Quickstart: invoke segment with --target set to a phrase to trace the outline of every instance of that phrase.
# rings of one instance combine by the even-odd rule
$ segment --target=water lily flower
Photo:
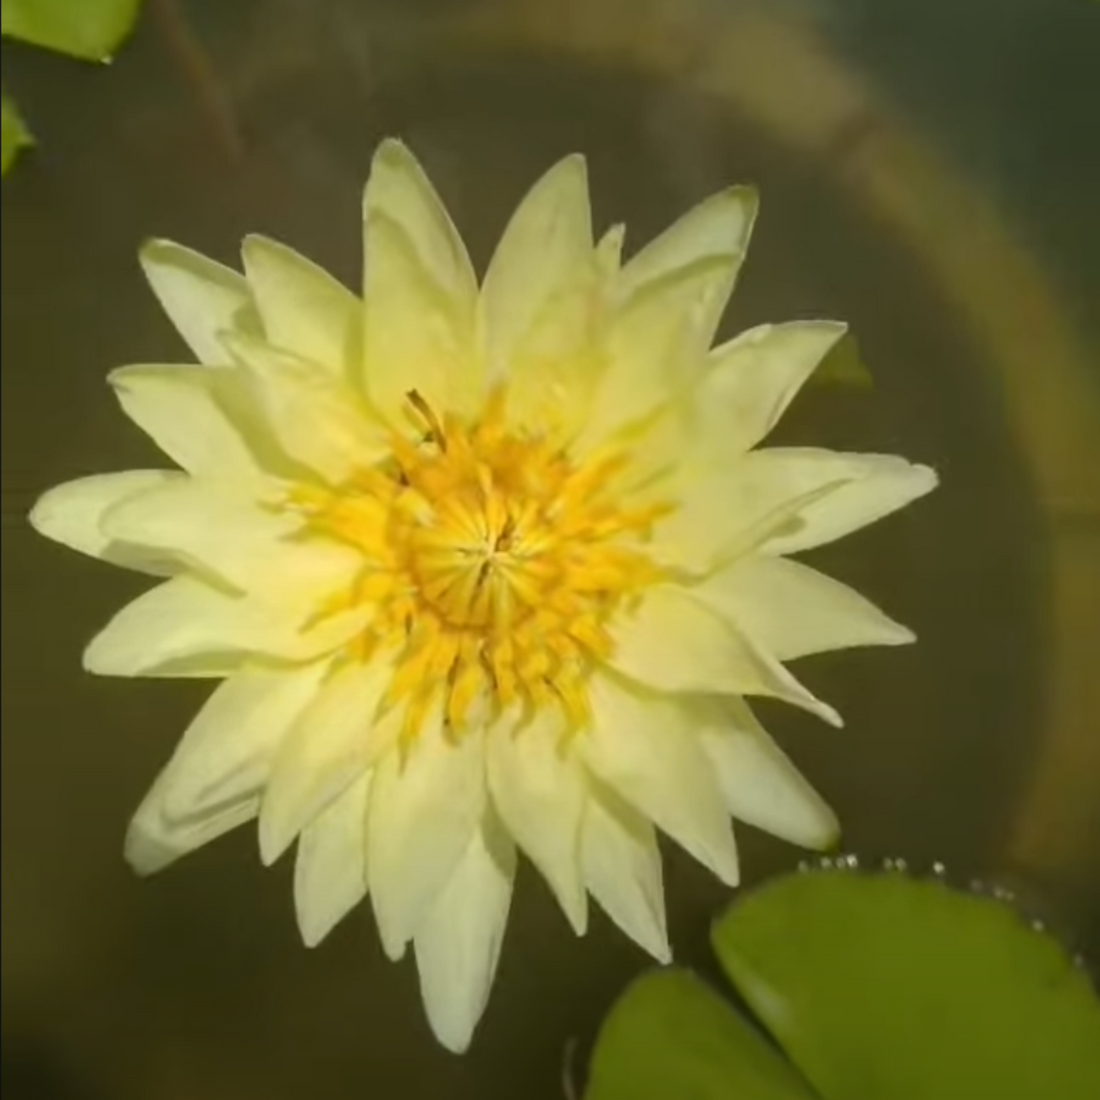
[[[138,873],[150,873],[253,818],[267,865],[296,845],[294,897],[303,940],[313,946],[369,894],[385,952],[397,960],[413,945],[428,1019],[444,1046],[465,1050],[487,1002],[505,931],[519,850],[546,879],[572,928],[585,933],[590,896],[657,960],[669,959],[658,829],[732,886],[740,877],[731,816],[810,849],[836,841],[836,818],[754,718],[745,697],[770,695],[840,725],[838,714],[798,682],[783,663],[820,650],[911,642],[913,635],[850,589],[789,557],[845,535],[902,507],[937,484],[933,471],[892,456],[758,446],[845,327],[827,320],[766,325],[710,348],[746,252],[758,205],[753,190],[735,187],[705,201],[624,264],[621,225],[593,240],[585,160],[570,155],[538,181],[511,218],[480,286],[460,236],[416,159],[402,143],[387,140],[377,151],[364,197],[365,291],[358,297],[294,251],[259,236],[244,241],[242,276],[173,243],[153,242],[142,253],[145,275],[199,364],[126,366],[109,377],[124,411],[179,468],[90,476],[46,492],[31,516],[40,533],[89,555],[161,578],[90,642],[84,666],[98,675],[221,679],[135,815],[125,853]]]

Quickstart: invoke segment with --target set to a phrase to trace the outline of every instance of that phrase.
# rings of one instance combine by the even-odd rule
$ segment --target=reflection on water
[[[597,220],[627,220],[631,240],[645,240],[702,195],[738,180],[761,186],[763,219],[725,331],[766,320],[833,315],[850,321],[876,377],[874,391],[809,389],[782,424],[779,440],[900,453],[940,468],[944,486],[925,502],[815,557],[919,632],[916,649],[830,655],[804,663],[805,680],[844,712],[849,728],[831,732],[802,715],[768,707],[767,723],[842,813],[849,850],[1033,886],[1070,930],[1084,937],[1100,897],[1095,839],[1100,786],[1095,682],[1100,511],[1095,390],[1075,374],[1077,353],[1045,285],[991,215],[912,142],[893,113],[794,16],[766,18],[751,4],[673,3],[588,0],[553,9],[543,3],[251,0],[234,4],[153,0],[137,41],[108,73],[17,52],[5,53],[6,77],[35,114],[44,145],[3,187],[3,938],[4,1082],[23,1080],[15,1095],[35,1097],[264,1098],[558,1096],[566,1041],[587,1038],[611,998],[644,959],[602,920],[578,943],[535,875],[522,873],[498,985],[475,1049],[460,1061],[434,1047],[420,1011],[413,967],[384,962],[368,917],[352,919],[315,953],[297,944],[287,867],[261,873],[251,835],[232,836],[147,884],[132,880],[119,857],[125,821],[202,696],[194,685],[95,682],[79,671],[81,644],[141,582],[33,539],[21,518],[40,489],[83,473],[156,462],[146,443],[120,418],[102,380],[111,365],[178,358],[181,350],[139,278],[134,253],[142,237],[167,234],[230,261],[243,233],[260,230],[289,241],[350,281],[357,279],[359,190],[376,140],[397,132],[417,149],[482,265],[514,201],[551,160],[574,148],[588,153]],[[682,960],[705,963],[707,925],[724,889],[672,850],[667,870],[674,943]],[[740,836],[749,879],[795,865],[800,854],[742,829]],[[1042,339],[1042,375],[1023,375],[1022,343]]]

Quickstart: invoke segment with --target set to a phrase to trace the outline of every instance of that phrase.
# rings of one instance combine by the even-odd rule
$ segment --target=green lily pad
[[[824,1100],[975,1100],[980,1096],[1005,1100],[1093,1100],[1100,1095],[1100,1007],[1089,982],[1054,941],[1030,928],[1008,905],[952,890],[938,881],[917,881],[898,874],[875,875],[819,873],[789,877],[769,884],[732,907],[715,925],[713,943],[724,969],[746,1001]]]
[[[1029,926],[1008,905],[895,873],[883,875],[820,872],[777,879],[739,901],[715,924],[713,942],[723,967],[763,1027],[759,1030],[718,994],[685,971],[665,971],[643,977],[624,994],[601,1029],[584,1100],[949,1100],[1091,1100],[1100,1097],[1100,1005],[1089,982],[1057,943]]]
[[[603,1025],[592,1063],[584,1100],[812,1100],[813,1094],[777,1051],[741,1016],[730,1009],[721,996],[687,971],[674,969],[652,972],[637,980],[617,1003]]]
[[[0,120],[2,120],[2,145],[0,149],[0,175],[6,174],[21,150],[34,142],[16,107],[6,93],[0,93]]]
[[[85,60],[109,61],[130,31],[136,19],[141,0],[4,0],[0,9],[0,29],[4,35]]]

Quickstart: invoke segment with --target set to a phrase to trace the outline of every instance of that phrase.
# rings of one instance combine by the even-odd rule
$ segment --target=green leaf
[[[858,344],[855,338],[849,334],[843,337],[833,348],[810,376],[810,383],[816,385],[839,386],[854,389],[869,389],[873,387],[873,377],[863,361]]]
[[[142,0],[2,0],[0,11],[0,28],[3,34],[39,46],[86,60],[109,61],[132,29]]]
[[[33,144],[33,140],[13,102],[6,93],[0,93],[0,115],[2,115],[2,150],[0,150],[0,175],[6,175],[21,149]]]
[[[788,877],[768,885],[735,906],[716,924],[712,937],[722,965],[744,998],[825,1100],[975,1100],[978,1096],[1002,1100],[1093,1100],[1100,1095],[1100,1006],[1086,977],[1075,968],[1057,943],[1029,927],[1006,905],[903,876],[821,873]]]
[[[585,1100],[813,1100],[813,1095],[767,1041],[705,984],[685,970],[664,970],[642,976],[622,996],[603,1025],[593,1058]]]

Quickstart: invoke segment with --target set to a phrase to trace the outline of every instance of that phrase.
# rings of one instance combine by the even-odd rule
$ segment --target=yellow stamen
[[[338,491],[302,486],[290,492],[283,506],[299,512],[308,527],[359,548],[365,567],[351,590],[336,595],[317,611],[315,621],[366,604],[372,608],[372,621],[351,652],[363,660],[386,650],[396,662],[384,705],[404,707],[402,738],[413,739],[437,703],[452,737],[518,703],[528,715],[543,707],[558,707],[574,732],[590,721],[586,682],[595,663],[612,655],[613,645],[606,621],[615,610],[662,574],[645,552],[645,540],[665,505],[623,510],[608,493],[610,481],[630,459],[621,452],[603,454],[575,464],[552,439],[508,431],[504,391],[493,392],[478,419],[470,424],[450,415],[441,418],[415,389],[408,394],[409,418],[417,437],[394,434],[391,460],[363,472]]]

